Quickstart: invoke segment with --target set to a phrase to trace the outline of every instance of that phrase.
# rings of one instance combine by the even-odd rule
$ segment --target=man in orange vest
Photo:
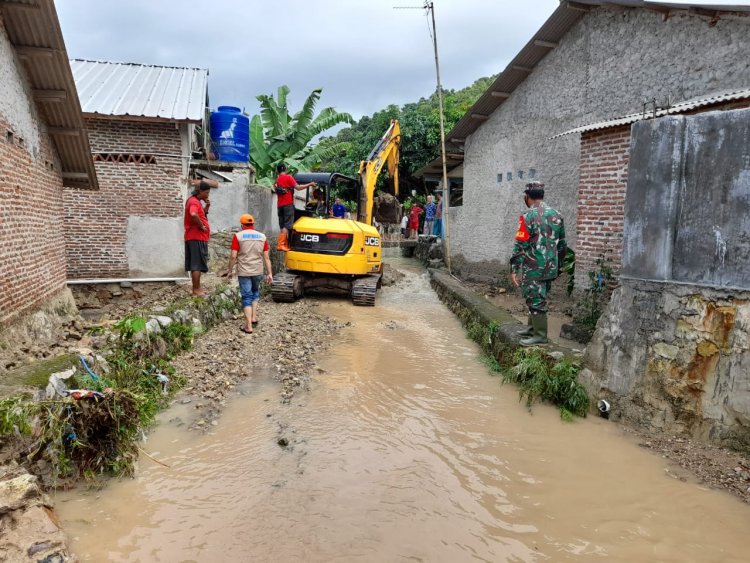
[[[254,325],[258,324],[258,305],[260,297],[260,285],[264,278],[264,265],[266,274],[265,281],[269,284],[273,283],[272,268],[269,252],[269,246],[264,234],[254,229],[254,217],[250,214],[245,214],[240,217],[241,230],[233,235],[230,258],[227,270],[223,277],[232,277],[236,264],[245,322],[239,329],[248,334],[253,332]]]

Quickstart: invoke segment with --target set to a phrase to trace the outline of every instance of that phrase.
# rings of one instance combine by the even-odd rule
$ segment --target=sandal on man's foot
[[[241,325],[240,330],[243,332],[247,334],[252,334],[253,332],[253,330],[247,330],[246,327],[242,326]]]

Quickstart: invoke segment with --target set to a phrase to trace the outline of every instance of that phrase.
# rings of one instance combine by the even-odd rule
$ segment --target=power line
[[[452,274],[451,269],[450,232],[448,214],[450,206],[450,193],[447,175],[447,165],[445,141],[445,131],[443,102],[439,63],[435,17],[434,3],[430,1],[426,0],[422,7],[412,6],[406,6],[394,7],[394,9],[423,9],[427,18],[428,28],[433,45],[436,70],[437,93],[438,97],[440,130],[442,170],[442,177],[443,207],[442,211],[444,251],[445,261],[449,274]]]

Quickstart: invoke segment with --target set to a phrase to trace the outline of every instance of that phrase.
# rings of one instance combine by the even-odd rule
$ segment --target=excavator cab
[[[336,173],[316,172],[318,173],[299,173],[294,175],[296,182],[302,184],[314,182],[318,185],[314,188],[307,188],[305,192],[305,203],[304,208],[295,208],[295,221],[302,217],[331,217],[335,198],[340,197],[345,200],[359,201],[359,192],[360,186],[358,180]]]

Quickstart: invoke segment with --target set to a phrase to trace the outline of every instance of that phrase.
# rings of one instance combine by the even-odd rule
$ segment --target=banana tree
[[[308,171],[325,159],[329,159],[348,149],[348,143],[340,142],[323,146],[311,143],[314,138],[323,132],[342,123],[353,124],[354,121],[350,114],[337,111],[332,107],[325,108],[315,115],[315,107],[320,98],[322,89],[314,89],[305,101],[301,110],[294,115],[290,114],[287,105],[288,87],[284,85],[278,88],[276,99],[271,95],[261,95],[257,96],[261,109],[260,114],[253,116],[250,123],[250,163],[255,167],[258,183],[271,186],[275,176],[275,166],[283,161],[291,172]]]

